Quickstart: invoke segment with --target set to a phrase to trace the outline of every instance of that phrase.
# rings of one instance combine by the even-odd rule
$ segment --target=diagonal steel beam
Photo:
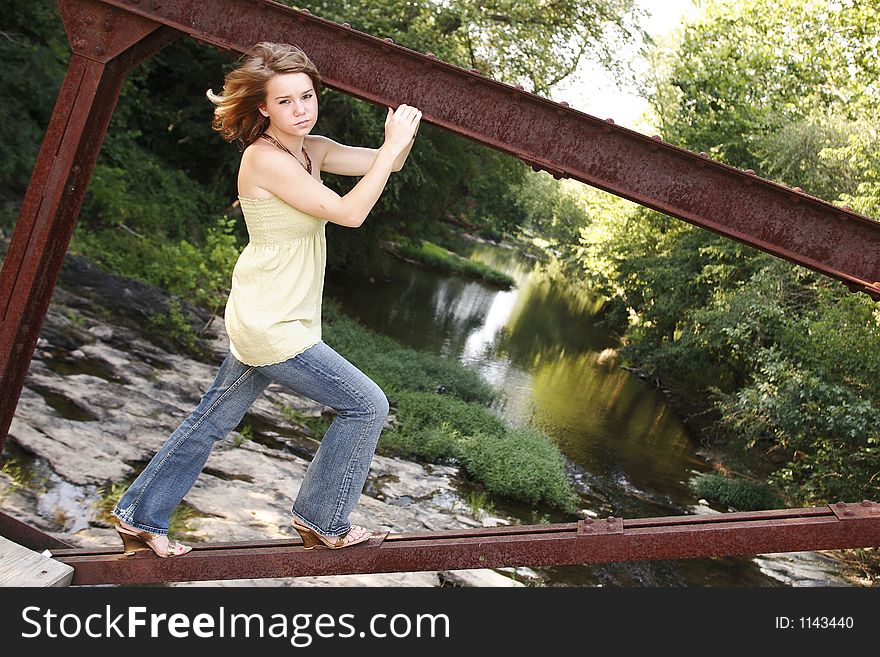
[[[319,68],[327,85],[359,98],[382,105],[412,104],[421,108],[425,120],[483,144],[515,156],[558,177],[570,177],[843,281],[853,291],[861,291],[880,301],[880,223],[801,192],[767,180],[625,128],[524,91],[373,36],[267,0],[164,0],[160,1],[99,0],[104,3],[173,27],[202,41],[240,52],[261,40],[294,42],[303,47]]]
[[[44,320],[91,173],[94,166],[122,84],[128,71],[178,37],[179,33],[161,24],[100,4],[94,0],[60,0],[59,5],[73,50],[72,56],[53,111],[0,273],[0,439],[2,450],[41,327]]]
[[[73,584],[142,584],[175,581],[284,577],[521,566],[542,566],[759,554],[764,553],[880,546],[880,504],[866,500],[852,505],[840,502],[830,506],[697,516],[680,516],[626,520],[611,517],[574,523],[417,533],[392,534],[357,547],[340,550],[304,550],[299,540],[198,544],[186,556],[160,560],[151,553],[128,557],[121,555],[121,547],[101,549],[53,550],[52,558],[75,567]]]
[[[0,512],[0,536],[19,544],[32,550],[41,551],[45,549],[73,549],[74,546],[51,535],[27,524],[3,512]]]

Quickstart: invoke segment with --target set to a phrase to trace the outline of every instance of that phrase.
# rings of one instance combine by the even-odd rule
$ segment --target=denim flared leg
[[[350,530],[349,516],[356,505],[368,475],[372,458],[389,410],[387,398],[380,387],[353,365],[323,342],[320,342],[285,362],[258,368],[267,378],[297,393],[334,409],[337,413],[306,472],[292,510],[293,515],[320,534],[331,536],[343,535]]]
[[[171,514],[195,482],[205,464],[214,444],[236,428],[249,408],[271,382],[257,368],[241,363],[230,353],[223,362],[210,389],[204,394],[198,406],[173,433],[118,502],[112,513],[130,526],[155,533],[166,535]]]

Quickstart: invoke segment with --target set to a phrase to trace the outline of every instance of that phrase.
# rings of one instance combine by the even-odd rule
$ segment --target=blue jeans
[[[305,474],[291,513],[302,522],[324,536],[344,535],[351,527],[348,517],[356,505],[369,472],[370,464],[389,409],[386,397],[377,384],[322,341],[287,361],[265,366],[248,366],[228,354],[213,383],[196,408],[173,433],[116,505],[113,514],[128,525],[157,534],[167,534],[171,514],[195,482],[206,462],[214,444],[236,428],[249,408],[271,383],[277,383],[298,394],[335,409],[337,413]]]

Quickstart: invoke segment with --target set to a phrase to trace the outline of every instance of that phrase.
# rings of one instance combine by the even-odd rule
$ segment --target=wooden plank
[[[19,545],[5,538],[0,535],[0,587],[40,587],[69,586],[73,578],[73,567]]]

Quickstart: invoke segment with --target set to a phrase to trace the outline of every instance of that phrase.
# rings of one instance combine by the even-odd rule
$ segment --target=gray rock
[[[130,325],[108,324],[94,300],[114,299],[125,304],[140,284],[126,283],[119,293],[89,268],[86,297],[67,289],[56,289],[9,433],[9,443],[35,457],[34,468],[44,471],[45,487],[38,493],[14,486],[7,475],[0,473],[10,486],[0,500],[1,509],[76,546],[95,547],[115,544],[119,539],[108,522],[98,519],[93,504],[99,500],[99,486],[133,478],[197,404],[212,381],[229,345],[220,321],[205,338],[217,358],[208,364],[168,350],[138,334]],[[195,512],[188,523],[191,533],[182,539],[218,542],[278,539],[293,536],[289,511],[317,442],[304,427],[290,420],[283,407],[314,417],[330,410],[273,384],[256,402],[244,420],[258,429],[253,440],[234,432],[215,447],[204,471],[183,501]],[[458,473],[455,467],[420,464],[376,455],[371,465],[369,482],[352,516],[352,522],[392,532],[436,531],[484,524],[463,514],[466,505],[459,500],[453,484]],[[196,585],[313,586],[516,586],[515,580],[487,569],[446,573],[428,572],[196,583]],[[129,320],[142,318],[165,302],[153,292],[127,311]]]

